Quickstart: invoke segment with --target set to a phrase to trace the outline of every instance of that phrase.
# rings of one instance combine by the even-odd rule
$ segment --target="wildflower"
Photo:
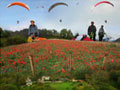
[[[16,62],[14,60],[13,65],[16,65]]]
[[[112,58],[111,62],[113,63],[114,61]]]
[[[60,70],[64,73],[66,72],[64,69]]]

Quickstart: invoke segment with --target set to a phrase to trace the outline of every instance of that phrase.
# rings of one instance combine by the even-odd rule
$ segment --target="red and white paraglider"
[[[110,5],[114,7],[114,6],[111,2],[107,1],[102,1],[98,3],[93,6],[96,7],[100,5],[100,4],[104,4],[105,3]]]

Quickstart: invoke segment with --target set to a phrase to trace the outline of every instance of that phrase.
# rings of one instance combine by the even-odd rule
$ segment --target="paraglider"
[[[61,22],[62,22],[62,19],[58,20]]]
[[[12,6],[16,5],[26,8],[27,10],[31,10],[30,9],[25,3],[19,2],[14,2],[10,4],[6,7],[8,8]]]
[[[17,24],[19,24],[19,21],[17,21]]]
[[[44,8],[44,6],[41,6],[41,8]]]
[[[96,7],[99,5],[104,3],[109,4],[114,7],[114,6],[111,2],[107,1],[102,1],[98,3],[93,6]]]
[[[105,20],[105,23],[107,23],[107,20]]]
[[[61,3],[56,3],[51,6],[48,11],[49,12],[54,8],[57,6],[62,5],[68,6],[68,4],[60,2]]]
[[[77,2],[76,5],[79,5],[79,2]]]
[[[39,8],[39,6],[35,7],[38,8]]]

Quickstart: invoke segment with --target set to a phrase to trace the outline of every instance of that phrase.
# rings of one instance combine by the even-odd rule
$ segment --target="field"
[[[70,80],[74,79],[79,80],[84,80],[90,76],[92,72],[93,73],[97,73],[99,71],[104,71],[108,72],[115,71],[120,71],[120,44],[109,43],[89,42],[60,40],[46,40],[44,41],[36,42],[18,45],[1,48],[0,63],[0,67],[1,75],[7,74],[11,75],[14,73],[22,73],[22,75],[32,77],[30,62],[28,57],[31,56],[33,57],[34,66],[35,74],[36,79],[40,78],[43,76],[50,76],[50,80],[52,81],[61,80]],[[105,72],[101,73],[104,74],[104,73]]]

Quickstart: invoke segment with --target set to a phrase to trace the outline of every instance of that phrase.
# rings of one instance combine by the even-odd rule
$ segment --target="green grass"
[[[50,83],[49,85],[57,90],[74,90],[72,89],[80,83],[76,82],[77,83],[70,82],[65,82],[61,83]]]

